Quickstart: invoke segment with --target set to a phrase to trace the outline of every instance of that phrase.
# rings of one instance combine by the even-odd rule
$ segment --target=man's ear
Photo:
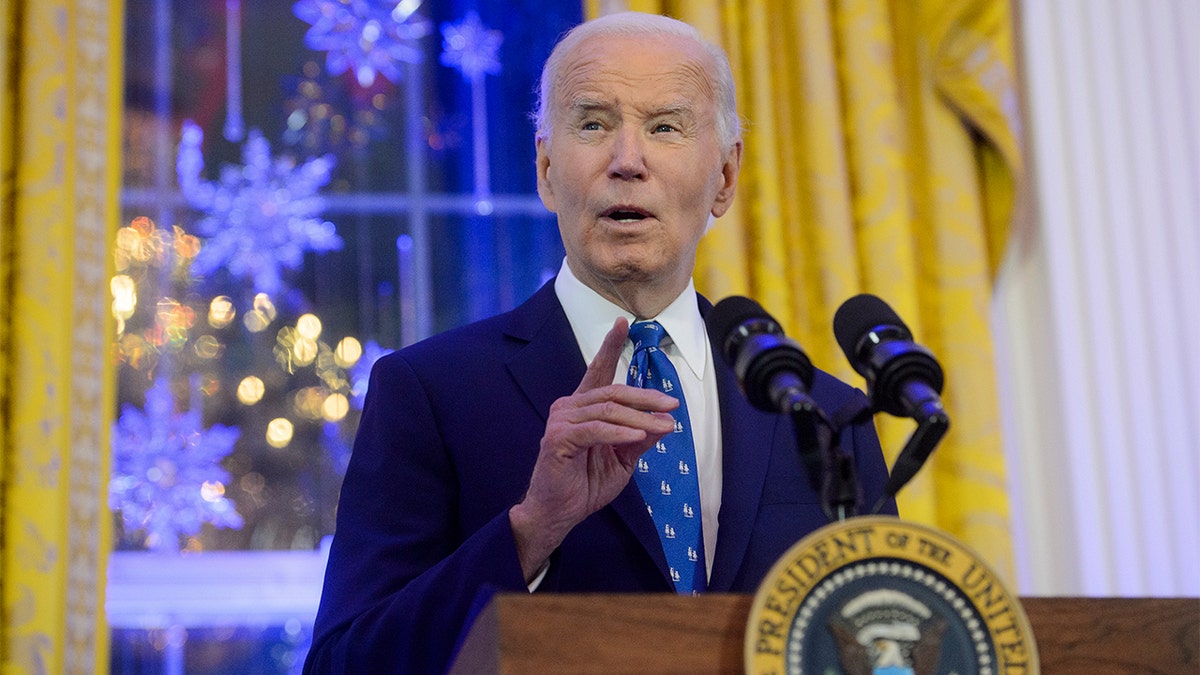
[[[738,140],[727,152],[721,170],[721,184],[715,197],[711,211],[712,216],[720,218],[729,209],[733,201],[740,169],[743,146],[742,140]]]
[[[537,191],[546,209],[552,212],[556,212],[555,200],[553,190],[549,176],[550,167],[549,148],[549,139],[539,136],[536,140],[536,160],[537,182]]]

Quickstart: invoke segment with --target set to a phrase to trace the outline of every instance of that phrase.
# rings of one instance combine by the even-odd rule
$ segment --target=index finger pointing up
[[[617,317],[611,330],[607,333],[599,350],[589,366],[575,393],[580,393],[612,384],[628,332],[629,326],[628,321],[623,317]]]

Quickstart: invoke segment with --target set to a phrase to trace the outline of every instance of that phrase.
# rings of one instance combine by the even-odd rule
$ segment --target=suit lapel
[[[653,560],[658,568],[667,587],[673,587],[673,583],[670,579],[669,569],[656,527],[647,509],[646,502],[639,489],[636,481],[631,478],[621,493],[609,505],[619,516]]]
[[[586,371],[586,365],[578,348],[576,339],[554,290],[554,284],[551,280],[526,302],[512,311],[505,333],[508,337],[525,343],[508,360],[507,367],[518,386],[544,421],[548,419],[549,410],[554,401],[574,392]],[[669,572],[655,526],[646,509],[645,502],[634,480],[630,481],[610,505],[655,562],[665,581],[669,579]]]
[[[505,335],[522,343],[508,359],[507,367],[518,386],[544,421],[548,418],[549,408],[554,401],[573,392],[585,373],[586,367],[567,319],[558,301],[551,281],[547,283],[528,300],[510,313]]]

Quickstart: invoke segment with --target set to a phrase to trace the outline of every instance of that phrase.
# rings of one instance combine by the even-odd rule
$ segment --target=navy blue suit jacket
[[[587,368],[551,282],[513,311],[448,332],[383,357],[374,368],[355,445],[341,495],[337,523],[306,672],[437,672],[445,669],[482,589],[526,592],[507,511],[524,496],[552,402],[575,391]],[[773,563],[796,541],[829,521],[807,479],[789,419],[753,409],[737,386],[735,376],[719,354],[714,354],[720,400],[724,471],[717,543],[708,587],[711,592],[753,592]],[[613,502],[575,527],[555,553],[538,592],[672,592],[657,531],[632,480]],[[876,499],[888,474],[873,427],[869,422],[842,433],[842,450],[853,453],[868,506]],[[867,406],[863,393],[819,371],[811,393],[827,413]],[[698,297],[704,315],[712,306]]]

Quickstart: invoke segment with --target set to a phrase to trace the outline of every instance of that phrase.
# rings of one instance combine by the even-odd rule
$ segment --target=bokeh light
[[[159,330],[154,336],[156,343],[170,351],[178,351],[185,345],[189,337],[188,330],[194,325],[195,317],[194,312],[191,307],[168,297],[164,297],[158,301],[156,308],[156,323]]]
[[[226,327],[233,321],[236,316],[236,309],[231,298],[225,295],[221,295],[214,298],[209,304],[208,322],[213,328],[222,329]]]
[[[285,418],[275,418],[267,425],[266,439],[269,445],[275,448],[280,449],[287,447],[293,437],[294,429],[292,422]]]
[[[210,360],[219,356],[222,350],[222,346],[216,338],[210,335],[203,335],[196,340],[193,349],[199,358],[206,360]]]
[[[256,294],[253,303],[254,310],[262,311],[272,322],[276,317],[277,311],[268,294],[263,293]]]
[[[263,381],[256,376],[251,375],[242,379],[237,388],[237,396],[239,401],[246,405],[253,405],[259,402],[262,398],[265,392],[265,385]]]
[[[135,267],[142,267],[160,261],[163,248],[162,234],[150,218],[144,216],[140,216],[133,219],[128,226],[118,230],[116,238],[115,260],[117,270],[123,272]]]
[[[265,485],[265,479],[263,475],[256,471],[252,471],[243,475],[239,481],[238,486],[245,492],[255,497],[260,497]]]
[[[250,332],[257,333],[264,330],[273,322],[277,315],[277,311],[269,296],[265,293],[258,293],[255,297],[253,303],[253,309],[244,316],[243,323]]]
[[[318,420],[323,418],[323,407],[327,394],[321,387],[306,387],[295,392],[293,399],[293,408],[297,415],[310,420]]]
[[[209,397],[213,396],[222,389],[222,380],[219,375],[209,372],[202,375],[199,389],[204,395]]]
[[[329,422],[337,422],[342,420],[349,412],[349,402],[346,396],[340,393],[334,393],[325,398],[322,409],[324,419]]]
[[[132,277],[122,274],[113,277],[110,282],[110,287],[113,298],[112,311],[114,317],[121,321],[132,317],[137,307],[137,293],[136,284]]]
[[[318,351],[318,345],[316,341],[308,337],[300,336],[292,346],[292,350],[293,360],[296,365],[303,366],[311,365],[316,358]]]
[[[259,333],[266,329],[269,325],[271,320],[265,313],[256,309],[246,313],[243,319],[244,326],[252,333]]]
[[[225,486],[219,481],[205,481],[200,487],[201,497],[206,501],[212,503],[220,501],[225,496]]]
[[[297,319],[296,329],[301,336],[315,342],[319,338],[322,331],[322,324],[319,318],[315,314],[307,313]]]
[[[355,337],[345,337],[338,343],[334,353],[336,365],[342,368],[350,368],[361,358],[363,351],[361,343]]]
[[[200,239],[193,235],[188,234],[181,228],[175,225],[174,230],[174,249],[176,254],[182,261],[189,262],[199,254],[201,246]]]

